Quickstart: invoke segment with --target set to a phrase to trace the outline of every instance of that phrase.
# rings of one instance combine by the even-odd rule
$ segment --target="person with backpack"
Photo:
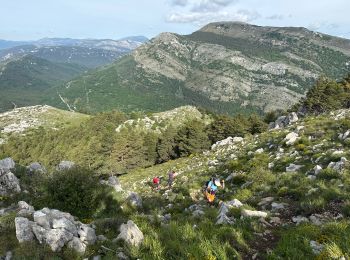
[[[211,178],[206,184],[206,186],[205,195],[209,203],[213,203],[215,199],[215,197],[219,187],[225,188],[224,187],[224,180],[220,181],[220,180],[215,178]]]
[[[153,178],[153,189],[158,190],[160,189],[160,184],[161,178],[158,176],[157,176]]]
[[[175,172],[174,170],[170,170],[168,173],[168,187],[169,189],[172,188],[173,183],[175,178]]]

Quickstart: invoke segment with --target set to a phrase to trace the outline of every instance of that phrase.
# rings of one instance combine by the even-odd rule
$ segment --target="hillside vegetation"
[[[327,80],[315,85],[301,104],[316,104],[316,99],[324,93],[328,93],[325,105],[325,112],[309,109],[304,117],[282,127],[266,131],[263,123],[255,118],[236,117],[232,118],[206,114],[192,107],[186,107],[147,116],[133,114],[134,120],[118,112],[101,114],[81,124],[79,138],[72,128],[67,128],[75,138],[86,139],[86,132],[95,130],[90,140],[102,137],[100,131],[110,134],[103,137],[113,138],[112,133],[134,136],[129,142],[127,138],[111,144],[123,145],[123,149],[117,149],[112,152],[117,153],[128,148],[122,156],[133,155],[133,160],[143,159],[137,147],[145,134],[158,133],[158,145],[174,123],[177,127],[176,141],[171,142],[177,149],[166,149],[167,152],[180,151],[182,157],[149,167],[129,161],[127,165],[136,166],[126,169],[126,173],[118,176],[120,182],[113,190],[103,184],[108,175],[98,175],[85,168],[86,164],[67,170],[46,173],[32,172],[18,165],[14,171],[24,192],[2,197],[0,207],[6,207],[23,199],[36,208],[48,207],[70,212],[84,222],[89,222],[98,234],[105,237],[88,246],[83,256],[66,247],[54,254],[46,244],[41,245],[35,240],[23,243],[17,241],[14,220],[18,211],[9,209],[0,218],[0,255],[4,255],[10,250],[16,258],[40,258],[81,259],[98,255],[104,259],[126,258],[133,259],[320,259],[347,259],[350,255],[350,170],[348,158],[350,158],[350,111],[343,102],[336,103],[337,110],[332,110],[336,95],[340,100],[347,95],[345,90],[341,95],[334,90],[346,85],[347,79],[343,83],[331,84]],[[43,152],[38,138],[32,139],[39,148],[28,149],[30,139],[36,135],[11,140],[2,146],[2,157],[13,155],[20,164],[26,165],[35,160],[42,160],[49,151],[59,146],[62,152],[73,149],[76,144],[67,132],[61,136],[66,142],[43,136],[44,143],[55,143]],[[143,234],[139,243],[133,245],[115,238],[119,235],[118,228],[128,220],[132,220]],[[218,191],[215,203],[211,205],[203,198],[202,187],[212,177],[225,179],[226,186]],[[109,150],[96,143],[89,146],[91,155],[97,149],[105,162],[111,156],[102,153]],[[169,189],[165,182],[169,169],[177,173],[173,187]],[[160,190],[152,189],[152,179],[155,175],[163,177]],[[203,140],[210,140],[210,136],[214,138],[226,137],[211,147]],[[115,175],[115,171],[121,164],[116,164],[107,172]],[[227,138],[228,133],[241,135],[245,137]],[[200,125],[210,130],[217,135],[201,130]],[[229,122],[243,122],[238,128]],[[223,125],[213,124],[219,118]],[[251,123],[244,126],[244,119]],[[99,144],[110,144],[100,140]],[[73,143],[71,147],[61,145]],[[164,127],[168,130],[162,134]],[[57,160],[68,159],[61,157]]]

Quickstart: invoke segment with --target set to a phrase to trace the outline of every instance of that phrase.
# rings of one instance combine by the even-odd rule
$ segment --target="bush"
[[[99,185],[99,178],[92,172],[82,168],[76,167],[69,170],[56,172],[46,180],[44,191],[44,197],[42,201],[46,207],[55,208],[72,214],[75,216],[82,218],[90,218],[97,209],[101,202],[101,198],[103,194],[103,187]]]

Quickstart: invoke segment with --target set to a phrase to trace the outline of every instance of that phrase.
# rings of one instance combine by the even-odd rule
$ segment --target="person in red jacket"
[[[160,178],[161,177],[157,176],[153,178],[153,183],[154,189],[159,190],[160,188]]]

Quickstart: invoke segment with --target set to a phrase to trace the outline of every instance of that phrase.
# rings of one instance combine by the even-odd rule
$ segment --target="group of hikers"
[[[209,203],[213,203],[215,199],[216,194],[219,188],[219,187],[223,189],[225,188],[225,184],[224,180],[221,180],[217,178],[212,177],[211,179],[206,182],[204,187],[203,188],[204,195]],[[168,189],[171,189],[173,185],[175,177],[177,175],[174,170],[170,170],[167,175],[168,175],[167,185]],[[161,176],[157,176],[152,179],[153,185],[152,189],[158,191],[160,190],[161,186],[161,181],[163,177]]]

